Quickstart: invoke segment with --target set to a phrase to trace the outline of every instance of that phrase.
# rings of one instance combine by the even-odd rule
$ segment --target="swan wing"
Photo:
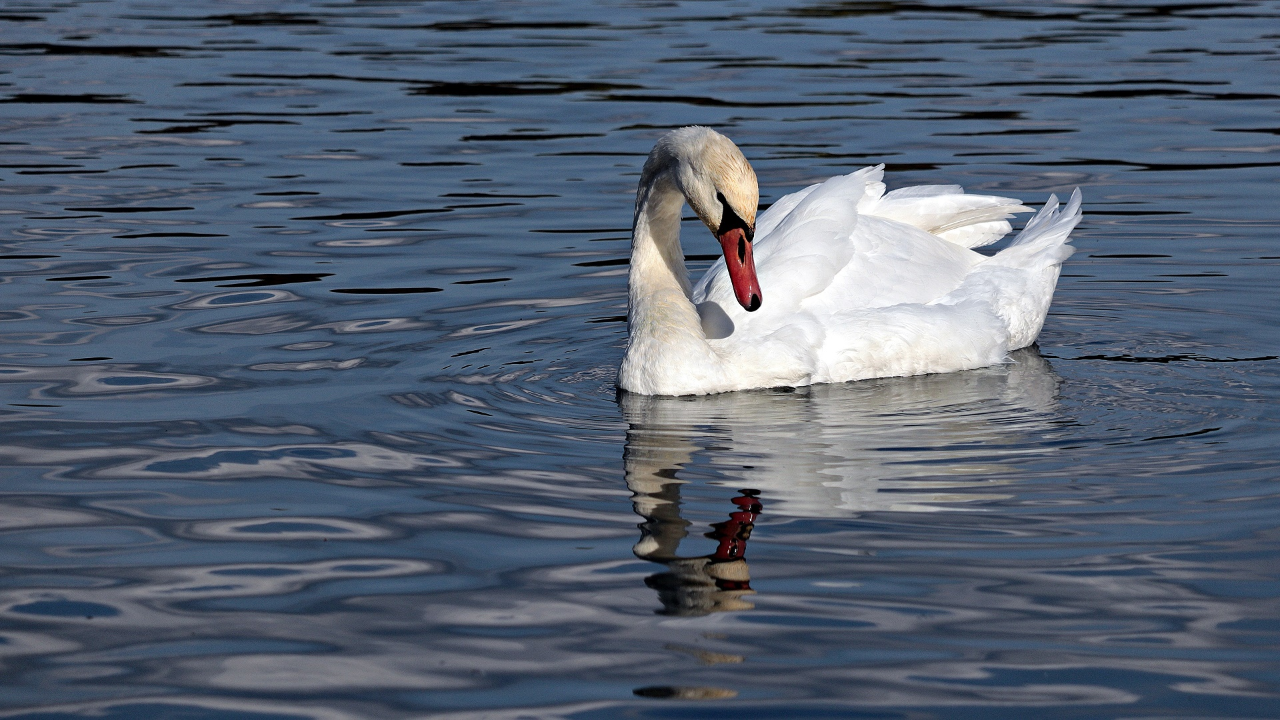
[[[963,188],[957,185],[931,185],[904,188],[890,192],[880,197],[867,197],[858,207],[861,213],[898,221],[920,229],[966,248],[981,247],[995,242],[1011,231],[1008,219],[1017,213],[1033,211],[1018,200],[1003,197],[965,194]]]
[[[801,301],[827,289],[840,271],[847,265],[855,250],[856,242],[853,235],[858,219],[857,206],[869,183],[879,181],[880,168],[866,168],[849,175],[835,177],[782,198],[758,218],[754,246],[755,265],[762,288],[769,288],[765,293],[765,307],[756,313],[765,312],[770,316],[795,312]],[[736,303],[725,263],[722,258],[715,262],[692,290],[694,303],[713,302],[721,306],[736,320],[745,319],[746,313]]]
[[[933,186],[915,195],[898,191],[884,195],[883,166],[874,166],[826,181],[783,197],[758,218],[754,252],[757,271],[764,297],[762,308],[749,314],[737,304],[723,259],[717,261],[692,290],[692,301],[705,309],[713,303],[716,316],[726,316],[739,340],[762,336],[805,315],[821,326],[835,322],[835,315],[851,310],[891,306],[903,303],[927,303],[950,293],[983,257],[957,243],[946,240],[919,227],[963,223],[964,213],[980,210],[976,222],[990,222],[992,208],[1007,208],[1015,202],[1000,198],[982,198],[978,203],[949,199],[959,190],[951,186]],[[909,206],[932,210],[928,217],[916,218],[906,213]],[[878,210],[893,213],[895,218],[872,213]]]
[[[749,314],[737,303],[722,259],[711,267],[691,293],[715,352],[732,359],[733,387],[764,387],[955,371],[998,363],[1011,350],[1033,342],[1042,324],[1062,260],[1072,251],[1065,241],[1080,216],[1078,194],[1061,212],[1053,199],[1006,250],[987,258],[965,245],[982,245],[1007,233],[1009,215],[1026,210],[1016,199],[966,195],[959,186],[925,186],[884,194],[881,165],[834,178],[782,198],[758,218],[755,259],[764,301],[761,309]]]

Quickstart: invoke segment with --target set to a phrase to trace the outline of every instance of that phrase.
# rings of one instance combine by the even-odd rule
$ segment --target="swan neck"
[[[685,200],[670,172],[661,172],[647,176],[638,193],[632,240],[632,253],[629,282],[631,307],[655,293],[679,292],[688,300],[691,291],[679,236],[681,210]]]
[[[680,216],[685,200],[670,172],[649,172],[648,164],[638,192],[632,240],[632,255],[629,273],[628,345],[619,374],[619,388],[648,395],[677,395],[698,392],[722,382],[722,363],[706,339],[698,312],[691,299],[691,291],[679,237]]]

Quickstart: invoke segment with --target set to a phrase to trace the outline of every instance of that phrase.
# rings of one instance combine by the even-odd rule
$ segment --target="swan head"
[[[752,246],[759,198],[758,182],[753,169],[741,151],[731,140],[710,128],[691,126],[672,131],[662,138],[650,156],[650,162],[673,161],[674,179],[690,207],[720,242],[737,301],[749,312],[758,310],[763,300],[754,265]]]

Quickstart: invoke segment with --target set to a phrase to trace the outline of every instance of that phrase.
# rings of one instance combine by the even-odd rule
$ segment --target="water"
[[[1280,716],[1280,586],[1277,271],[1280,3],[763,3],[39,2],[7,2],[0,14],[1,401],[0,716],[23,718],[850,718],[1263,718]],[[625,278],[632,197],[642,159],[666,127],[710,123],[736,139],[757,168],[765,204],[812,181],[883,160],[890,188],[932,181],[1040,202],[1082,186],[1086,214],[1038,347],[1005,366],[959,374],[687,399],[616,397],[611,381],[625,342]],[[685,223],[685,246],[696,274],[718,248],[698,222]]]

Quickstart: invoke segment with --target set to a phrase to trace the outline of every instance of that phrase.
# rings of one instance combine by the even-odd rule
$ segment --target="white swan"
[[[1009,351],[1033,344],[1041,329],[1062,263],[1073,251],[1066,240],[1081,217],[1078,188],[1062,211],[1053,195],[1009,247],[989,258],[970,249],[993,243],[1011,230],[1007,217],[1030,210],[1014,199],[964,194],[960,186],[919,186],[885,193],[881,165],[834,178],[781,198],[755,221],[759,187],[750,164],[731,140],[705,127],[685,127],[660,138],[645,163],[637,192],[629,281],[629,341],[616,383],[623,390],[648,395],[699,395],[754,388],[793,386],[972,369],[1003,362]],[[719,240],[725,255],[691,288],[679,239],[680,212],[685,200]]]

